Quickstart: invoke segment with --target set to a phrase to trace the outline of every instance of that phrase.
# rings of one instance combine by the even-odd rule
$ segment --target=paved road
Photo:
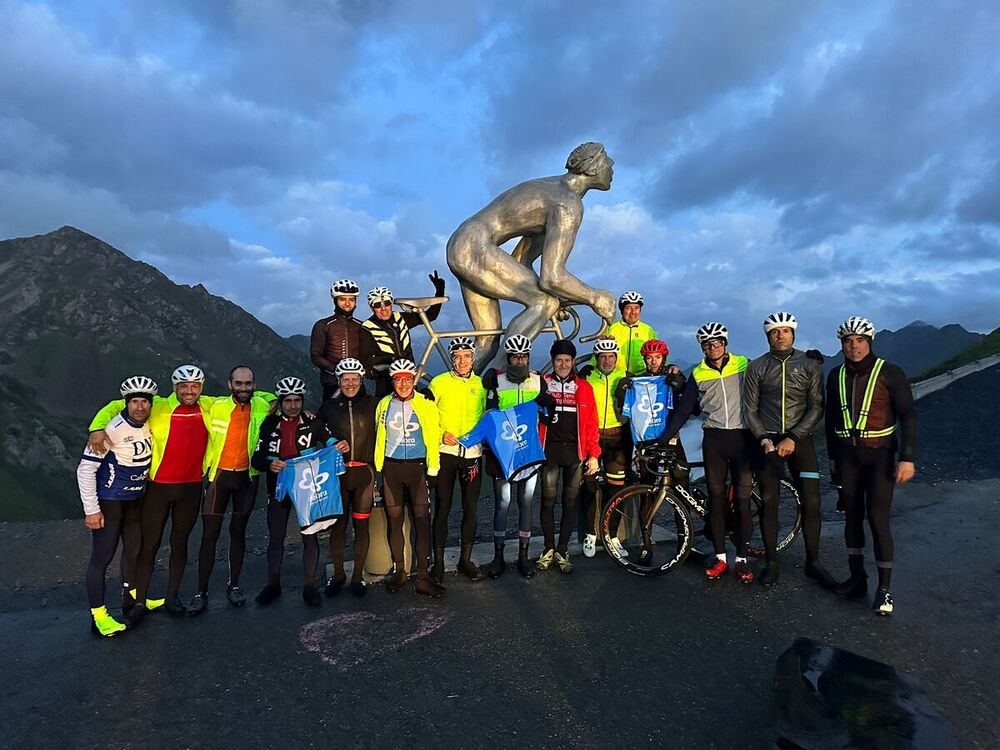
[[[801,577],[801,545],[785,554],[782,582],[771,592],[729,581],[706,582],[695,565],[656,580],[634,578],[615,569],[606,557],[581,560],[571,576],[548,571],[528,583],[511,574],[477,585],[451,576],[447,597],[437,602],[376,588],[360,602],[347,594],[307,611],[296,587],[297,557],[286,569],[286,596],[271,608],[234,610],[216,598],[205,617],[173,620],[164,614],[149,617],[140,630],[100,642],[87,632],[80,575],[87,551],[79,522],[0,525],[5,562],[0,574],[1,747],[95,747],[275,745],[391,747],[448,744],[464,747],[596,747],[617,743],[683,747],[770,747],[775,735],[772,678],[776,657],[798,637],[811,637],[894,665],[914,674],[969,747],[994,747],[1000,734],[997,641],[1000,623],[994,538],[1000,528],[1000,479],[973,483],[909,486],[895,508],[898,561],[895,589],[899,614],[890,620],[876,619],[864,604],[837,601]],[[825,526],[824,554],[838,573],[844,574],[839,522]],[[249,560],[246,584],[253,591],[263,582],[263,559]]]

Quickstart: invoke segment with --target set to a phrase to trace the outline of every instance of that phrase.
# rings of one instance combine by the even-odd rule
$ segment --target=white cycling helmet
[[[722,338],[728,343],[728,330],[726,326],[719,322],[710,322],[701,326],[696,333],[696,337],[699,344],[703,344],[711,339]]]
[[[195,382],[204,383],[205,379],[205,375],[201,369],[194,365],[187,364],[177,367],[173,372],[171,378],[173,384],[175,385],[186,382]]]
[[[290,395],[304,395],[306,391],[305,383],[300,379],[294,376],[290,376],[278,380],[275,386],[275,394],[280,398]]]
[[[343,359],[336,365],[335,374],[339,378],[347,374],[356,374],[363,377],[365,373],[364,365],[357,359],[348,357]]]
[[[780,311],[771,314],[763,321],[763,330],[766,334],[777,328],[786,327],[793,330],[797,329],[797,321],[794,315],[790,313]]]
[[[370,307],[378,303],[382,303],[387,302],[392,303],[394,300],[393,294],[389,288],[384,286],[380,286],[374,288],[367,293],[367,301]]]
[[[594,356],[609,353],[617,355],[620,353],[620,349],[617,340],[611,337],[603,337],[596,340],[593,349]]]
[[[859,316],[852,316],[840,324],[837,331],[837,335],[838,339],[843,339],[850,335],[860,335],[866,337],[870,340],[873,340],[876,334],[875,327],[869,319]]]
[[[618,301],[619,310],[627,304],[637,304],[643,307],[644,303],[644,297],[637,291],[625,291],[620,297]]]
[[[475,353],[475,341],[473,337],[469,336],[459,336],[454,338],[450,341],[448,346],[449,354],[453,354],[458,351],[470,351]]]
[[[136,395],[141,396],[147,396],[151,399],[157,393],[158,387],[155,381],[146,376],[132,376],[123,381],[120,386],[120,392],[122,397],[128,400],[130,396]]]
[[[519,334],[508,336],[504,342],[504,350],[506,354],[510,355],[529,354],[531,350],[531,342],[526,336]]]
[[[339,296],[358,296],[360,292],[358,285],[353,280],[347,279],[341,279],[336,281],[331,285],[330,294],[333,299]]]
[[[393,361],[389,368],[389,373],[390,377],[395,377],[406,376],[415,377],[417,368],[413,361],[405,358],[401,358]]]

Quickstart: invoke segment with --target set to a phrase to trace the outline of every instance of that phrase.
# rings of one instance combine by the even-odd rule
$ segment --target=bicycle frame
[[[441,340],[464,336],[474,336],[505,335],[506,329],[471,329],[436,331],[425,313],[429,307],[449,301],[449,296],[397,299],[393,302],[403,311],[417,314],[429,338],[417,363],[417,379],[428,377],[426,366],[433,351],[437,351],[446,367],[451,367],[451,357]],[[541,330],[540,333],[550,333],[559,339],[575,339],[580,332],[581,320],[578,312],[574,309],[575,305],[567,303],[550,319],[550,324]],[[581,337],[579,343],[587,343],[596,339],[605,331],[606,327],[602,320],[601,328],[593,334]],[[572,318],[572,331],[565,337],[560,322]],[[549,366],[543,367],[542,372],[546,372]]]

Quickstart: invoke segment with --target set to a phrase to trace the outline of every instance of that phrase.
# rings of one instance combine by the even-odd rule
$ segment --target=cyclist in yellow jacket
[[[646,367],[641,351],[644,342],[658,338],[656,331],[650,326],[640,320],[644,299],[638,291],[625,291],[617,301],[622,318],[608,326],[605,335],[615,339],[619,347],[619,355],[615,367],[631,377],[642,374]],[[596,354],[590,361],[591,366],[597,366]]]
[[[390,548],[395,570],[387,589],[393,593],[400,591],[406,581],[403,532],[405,501],[409,501],[415,533],[417,572],[414,589],[417,593],[432,597],[440,597],[446,590],[430,579],[428,568],[430,533],[428,482],[438,475],[440,464],[440,433],[438,411],[433,402],[414,390],[416,365],[409,359],[397,359],[390,365],[388,373],[392,380],[393,393],[382,398],[376,409],[375,467],[383,473],[385,505],[390,529]]]
[[[471,559],[477,523],[477,508],[481,485],[481,444],[465,449],[456,438],[469,432],[477,425],[485,410],[486,393],[481,378],[472,371],[475,354],[475,343],[472,337],[463,336],[452,339],[449,346],[452,362],[452,369],[435,377],[429,386],[438,408],[441,432],[440,458],[441,468],[435,483],[435,503],[433,529],[434,560],[430,577],[439,584],[443,580],[444,554],[448,531],[448,519],[457,482],[461,490],[462,503],[461,548],[458,571],[473,581],[483,580],[485,574]]]

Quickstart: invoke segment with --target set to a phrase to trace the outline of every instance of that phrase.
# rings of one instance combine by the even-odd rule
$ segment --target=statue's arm
[[[514,259],[529,268],[531,268],[533,264],[542,254],[544,247],[545,239],[545,235],[534,235],[530,236],[523,236],[519,241],[511,254]]]

